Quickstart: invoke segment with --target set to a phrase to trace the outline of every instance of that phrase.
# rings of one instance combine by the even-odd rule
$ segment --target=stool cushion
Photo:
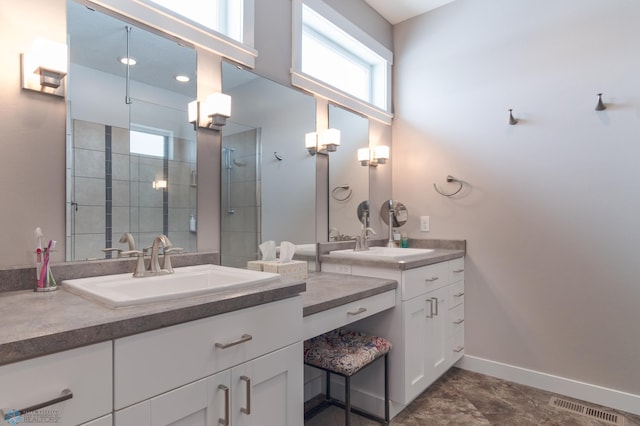
[[[351,376],[364,367],[390,351],[392,346],[390,342],[384,338],[368,335],[360,332],[345,330],[334,330],[319,336],[315,337],[304,342],[304,362],[312,366],[347,376]]]

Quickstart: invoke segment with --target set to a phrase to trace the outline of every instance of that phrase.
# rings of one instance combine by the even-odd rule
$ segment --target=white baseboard
[[[464,356],[457,364],[456,367],[475,372],[552,392],[569,397],[638,415],[640,415],[640,396],[557,376],[502,363],[468,355]]]

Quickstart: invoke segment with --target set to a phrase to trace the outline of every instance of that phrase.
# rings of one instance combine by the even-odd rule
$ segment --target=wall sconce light
[[[313,132],[305,134],[305,146],[311,156],[316,155],[316,153],[323,154],[327,154],[330,152],[335,152],[340,144],[341,134],[340,130],[333,128],[324,130],[320,133]]]
[[[208,96],[206,101],[201,103],[197,101],[193,101],[188,104],[188,121],[194,125],[194,129],[200,127],[214,129],[218,129],[226,124],[226,120],[231,116],[231,96],[221,93],[215,93]]]
[[[153,181],[152,185],[153,189],[159,190],[168,188],[167,187],[167,180],[161,179],[157,179]]]
[[[53,95],[63,97],[65,93],[64,81],[63,79],[67,73],[67,48],[66,44],[54,42],[46,39],[39,38],[34,41],[30,52],[21,54],[21,77],[22,75],[21,87],[25,89]]]
[[[380,164],[386,164],[389,157],[390,150],[388,146],[377,146],[373,148],[364,148],[358,149],[357,154],[358,160],[361,164],[363,166],[377,167]]]

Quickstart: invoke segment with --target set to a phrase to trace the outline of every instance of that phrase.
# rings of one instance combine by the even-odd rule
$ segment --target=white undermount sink
[[[113,308],[144,304],[161,301],[166,301],[208,294],[262,284],[280,278],[279,274],[208,264],[175,268],[173,274],[162,275],[134,278],[131,273],[66,280],[61,284],[70,291]]]
[[[355,251],[352,249],[331,251],[329,254],[334,257],[344,258],[358,260],[356,259],[403,261],[418,260],[422,259],[428,254],[434,251],[434,249],[406,248],[384,247],[369,247],[369,250],[361,251]]]

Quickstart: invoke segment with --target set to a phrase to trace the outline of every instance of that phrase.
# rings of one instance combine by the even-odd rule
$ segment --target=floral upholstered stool
[[[304,342],[304,364],[326,371],[326,398],[324,403],[304,414],[306,420],[330,405],[336,405],[345,408],[345,425],[350,426],[350,413],[353,412],[386,425],[389,421],[388,354],[392,346],[389,340],[359,332],[340,329],[331,331],[322,335],[315,337]],[[384,373],[385,415],[384,419],[351,406],[350,397],[350,377],[380,357],[384,357]],[[330,373],[345,377],[345,404],[331,398],[330,389]]]

